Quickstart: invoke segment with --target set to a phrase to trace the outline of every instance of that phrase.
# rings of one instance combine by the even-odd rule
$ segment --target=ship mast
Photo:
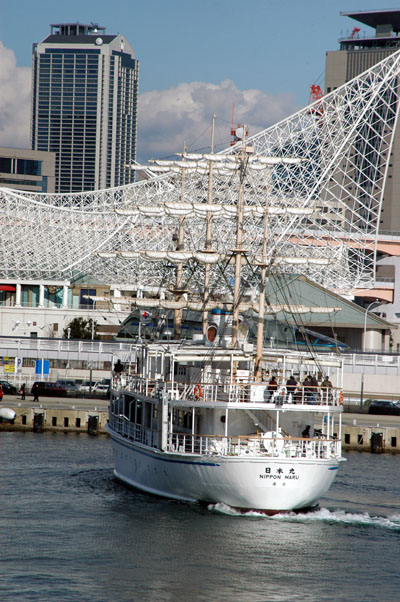
[[[196,257],[196,261],[205,262],[204,291],[202,313],[202,333],[207,336],[208,320],[208,312],[210,305],[211,264],[218,260],[218,254],[212,251],[212,241],[213,212],[218,207],[213,204],[213,178],[215,174],[222,176],[231,176],[235,171],[239,178],[239,182],[236,211],[236,248],[229,250],[234,261],[234,286],[232,308],[232,347],[238,348],[238,334],[242,267],[247,254],[243,246],[243,228],[245,212],[252,207],[245,207],[246,180],[248,173],[253,171],[268,172],[264,180],[265,198],[264,221],[261,258],[257,259],[255,264],[261,267],[260,282],[260,290],[258,306],[257,339],[255,362],[255,375],[257,380],[261,380],[261,364],[263,351],[265,300],[268,261],[267,253],[269,206],[269,195],[271,191],[271,174],[274,166],[282,164],[295,165],[304,160],[297,158],[254,155],[254,148],[246,143],[246,125],[244,124],[241,132],[237,131],[237,136],[242,138],[242,142],[235,153],[214,155],[214,147],[215,114],[212,115],[211,153],[201,155],[184,151],[180,161],[150,160],[155,165],[150,169],[155,172],[179,173],[181,182],[180,198],[179,202],[183,209],[177,212],[179,223],[175,258],[170,260],[177,262],[175,292],[177,297],[175,303],[174,338],[179,339],[181,334],[183,306],[182,302],[184,265],[191,253],[184,253],[185,227],[185,211],[190,212],[194,201],[185,202],[185,174],[208,174],[208,185],[207,204],[199,203],[196,212],[203,205],[207,223],[203,256],[208,254],[210,261]],[[301,216],[313,209],[303,207],[298,209]],[[143,169],[143,166],[133,165],[131,169]],[[121,210],[124,214],[129,215],[130,210]],[[158,259],[162,260],[162,251]],[[160,205],[161,213],[164,208]],[[139,206],[134,212],[140,210]]]
[[[241,274],[243,251],[242,245],[243,237],[244,196],[244,187],[248,162],[250,155],[253,151],[253,147],[246,146],[246,126],[244,123],[243,128],[243,133],[242,144],[238,154],[239,164],[239,188],[237,210],[237,225],[236,248],[232,251],[235,255],[235,270],[234,293],[233,306],[232,329],[232,343],[233,347],[238,347],[238,341],[239,307],[240,294]]]
[[[255,380],[260,382],[262,379],[262,372],[261,367],[263,346],[264,334],[264,323],[265,299],[267,276],[266,267],[267,269],[267,254],[268,220],[268,210],[269,202],[268,204],[269,186],[268,186],[265,203],[264,220],[263,240],[261,262],[261,272],[259,298],[259,304],[257,324],[256,354],[255,361]]]
[[[182,317],[183,313],[182,309],[174,309],[174,339],[179,340],[181,336]],[[176,292],[178,300],[181,298],[183,292],[182,288],[183,284],[183,262],[179,262],[177,265],[176,276]],[[184,251],[184,235],[185,217],[181,216],[179,220],[178,238],[177,251]],[[181,203],[184,203],[185,197],[185,170],[181,169],[181,193],[180,197]]]
[[[211,265],[206,263],[205,267],[204,290],[204,306],[207,307],[210,291],[210,281]],[[205,250],[209,252],[212,248],[212,243],[211,239],[212,233],[212,213],[208,210],[206,219],[207,221]],[[209,160],[209,167],[208,196],[207,200],[208,204],[212,204],[213,196],[213,161]],[[211,145],[209,153],[214,154],[215,121],[216,115],[213,113],[212,118]],[[202,320],[202,330],[204,337],[206,337],[208,324],[208,311],[204,309]]]

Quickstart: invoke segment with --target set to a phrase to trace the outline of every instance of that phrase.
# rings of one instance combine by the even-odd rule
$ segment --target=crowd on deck
[[[320,403],[324,401],[328,403],[332,401],[332,392],[333,386],[327,375],[320,384],[315,375],[308,374],[302,382],[298,382],[292,374],[285,383],[279,384],[275,376],[270,378],[267,388],[266,401],[271,401],[275,399],[279,396],[282,396],[286,402],[297,403],[305,402],[306,403]]]

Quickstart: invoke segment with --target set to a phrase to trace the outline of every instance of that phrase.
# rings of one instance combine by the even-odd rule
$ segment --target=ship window
[[[183,427],[186,429],[191,429],[192,425],[192,413],[190,412],[185,412],[183,418]]]
[[[186,365],[183,365],[179,364],[177,368],[177,374],[181,376],[185,376],[187,372],[187,368]]]
[[[151,427],[151,418],[152,408],[151,404],[146,403],[145,406],[145,421],[144,426],[147,427]]]

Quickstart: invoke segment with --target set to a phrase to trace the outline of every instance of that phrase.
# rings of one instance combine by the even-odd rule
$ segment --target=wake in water
[[[289,522],[299,522],[303,523],[310,522],[323,522],[358,525],[361,526],[370,526],[383,528],[391,530],[400,531],[400,514],[395,514],[389,517],[385,517],[366,513],[351,513],[340,510],[331,511],[325,508],[319,508],[310,512],[297,513],[293,512],[277,514],[270,516],[258,511],[250,510],[247,512],[243,512],[222,503],[207,506],[210,511],[231,516],[244,517],[261,517],[270,520]]]

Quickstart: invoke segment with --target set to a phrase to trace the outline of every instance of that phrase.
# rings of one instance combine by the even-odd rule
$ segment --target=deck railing
[[[241,437],[205,436],[176,433],[171,433],[168,438],[168,451],[186,454],[204,454],[230,456],[254,456],[284,458],[311,458],[326,459],[341,455],[341,442],[335,439],[317,438],[268,437],[268,433],[253,437],[245,436]]]
[[[165,382],[163,383],[137,377],[126,380],[125,389],[148,396],[156,396],[161,394],[164,384],[170,400],[183,400],[205,402],[254,403],[273,403],[277,405],[286,403],[304,405],[341,405],[343,400],[340,389],[333,387],[329,388],[317,387],[306,387],[299,385],[294,392],[289,392],[283,385],[271,394],[266,383],[239,383],[234,384],[224,383],[220,384],[200,383]]]
[[[328,439],[323,437],[310,438],[280,437],[272,437],[268,432],[255,436],[212,436],[181,433],[168,433],[166,452],[193,455],[242,456],[252,456],[282,458],[302,458],[327,459],[341,455],[341,442],[336,439]],[[110,428],[124,437],[133,441],[160,450],[161,435],[160,431],[133,424],[124,416],[110,413],[109,422]]]
[[[160,432],[157,430],[144,427],[130,422],[128,418],[123,415],[117,415],[110,413],[109,418],[109,427],[121,435],[131,440],[154,448],[158,448],[160,444]]]

